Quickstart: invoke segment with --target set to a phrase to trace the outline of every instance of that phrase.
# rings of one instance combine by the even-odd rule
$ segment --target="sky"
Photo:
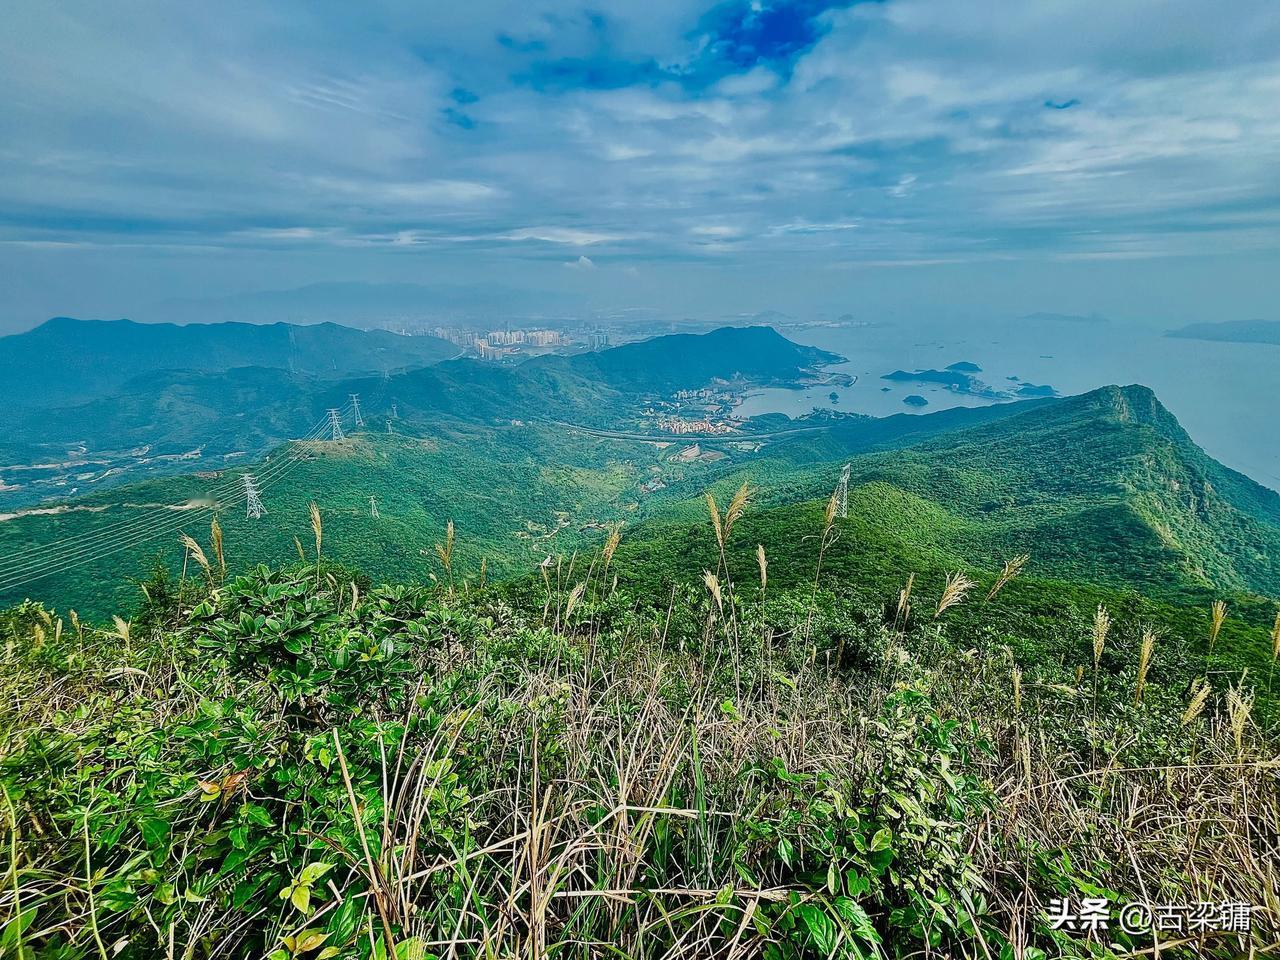
[[[183,320],[180,303],[335,280],[503,290],[570,312],[649,310],[678,317],[779,310],[801,316],[833,313],[956,316],[1043,311],[1108,314],[1151,324],[1272,317],[1280,258],[1280,14],[1272,0],[1207,5],[1201,0],[845,0],[570,2],[475,0],[462,4],[383,0],[197,4],[11,0],[0,54],[0,333],[23,329],[56,314]]]

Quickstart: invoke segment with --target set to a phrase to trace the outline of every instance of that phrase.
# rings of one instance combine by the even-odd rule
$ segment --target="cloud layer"
[[[782,0],[604,2],[588,8],[549,2],[189,4],[16,1],[0,44],[0,266],[38,250],[196,250],[327,256],[357,252],[597,268],[682,264],[847,266],[1043,258],[1063,261],[1274,251],[1280,207],[1280,16],[1268,0],[1242,0],[1214,13],[1192,0],[1041,0],[1035,3]]]

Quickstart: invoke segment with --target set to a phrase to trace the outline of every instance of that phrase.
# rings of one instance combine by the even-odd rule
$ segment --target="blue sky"
[[[1215,7],[1187,0],[940,0],[591,3],[503,2],[92,3],[15,0],[0,42],[0,326],[17,330],[57,313],[109,316],[143,313],[164,299],[212,297],[334,279],[505,286],[548,294],[586,311],[646,308],[676,316],[773,308],[796,313],[844,309],[1104,311],[1158,322],[1259,316],[1274,300],[1280,197],[1280,15],[1270,0],[1243,0]]]

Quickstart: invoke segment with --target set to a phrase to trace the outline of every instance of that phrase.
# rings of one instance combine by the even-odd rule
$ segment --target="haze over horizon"
[[[398,3],[183,6],[146,2],[123,6],[18,1],[0,41],[0,74],[11,94],[0,105],[0,283],[0,334],[28,328],[55,314],[184,321],[173,301],[205,301],[332,280],[445,287],[482,306],[496,285],[516,312],[648,310],[671,318],[781,312],[955,317],[1050,311],[1113,316],[1164,325],[1270,316],[1280,195],[1280,18],[1261,0],[1233,5],[1231,17],[1209,17],[1192,2],[992,4],[802,0],[569,4],[485,2],[458,7]]]

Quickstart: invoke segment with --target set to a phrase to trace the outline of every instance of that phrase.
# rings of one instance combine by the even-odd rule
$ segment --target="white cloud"
[[[524,228],[499,235],[499,239],[515,241],[535,240],[550,243],[578,246],[586,246],[604,243],[616,239],[614,235],[586,230],[558,227],[540,227],[536,228]]]
[[[1199,231],[1213,230],[1215,249],[1255,248],[1270,227],[1279,237],[1280,21],[1268,0],[1240,0],[1209,19],[1194,0],[1057,0],[1013,6],[978,0],[895,0],[828,13],[829,32],[785,74],[765,66],[729,73],[704,87],[648,79],[618,89],[535,89],[511,80],[535,60],[613,55],[626,63],[689,63],[701,8],[676,0],[599,3],[609,33],[571,6],[487,0],[461,8],[394,2],[339,9],[289,3],[281,7],[174,8],[146,0],[125,9],[19,0],[10,29],[0,33],[0,78],[14,94],[0,101],[0,239],[37,243],[263,245],[454,250],[559,262],[546,245],[669,261],[817,253],[834,261],[968,257],[975,249],[1072,255],[1129,250],[1140,233],[1143,251],[1177,250]],[[547,48],[519,54],[494,41],[499,32]]]

